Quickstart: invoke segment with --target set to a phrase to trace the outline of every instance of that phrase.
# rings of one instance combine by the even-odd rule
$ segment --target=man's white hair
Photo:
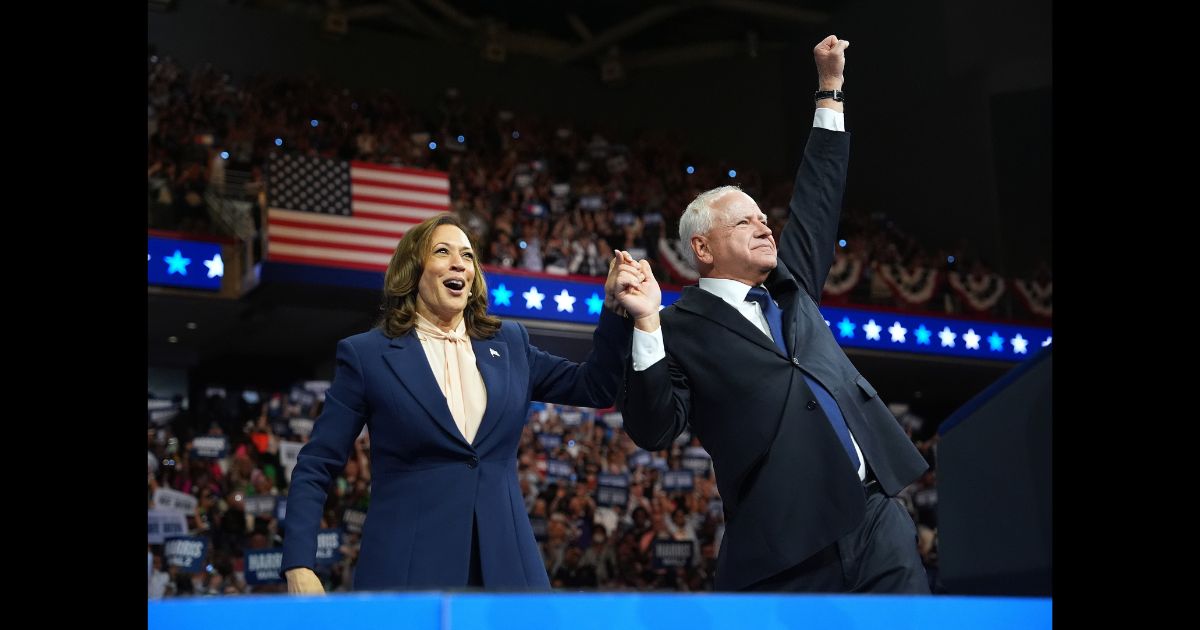
[[[679,226],[679,237],[688,261],[695,270],[699,271],[697,258],[691,244],[692,237],[698,235],[706,235],[712,228],[714,219],[712,210],[713,203],[719,198],[728,192],[741,191],[741,187],[734,185],[725,185],[701,193],[688,205],[680,219]]]

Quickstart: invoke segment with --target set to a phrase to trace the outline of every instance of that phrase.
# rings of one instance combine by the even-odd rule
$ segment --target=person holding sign
[[[550,588],[537,546],[517,480],[516,451],[531,399],[566,405],[604,408],[613,404],[623,367],[622,349],[630,344],[631,322],[615,311],[617,291],[642,282],[649,267],[629,263],[627,254],[614,257],[605,286],[606,297],[590,356],[578,364],[533,347],[524,326],[488,315],[488,290],[478,259],[461,222],[450,214],[440,214],[406,232],[395,249],[385,277],[383,314],[377,327],[338,342],[335,376],[309,440],[299,453],[291,478],[281,568],[291,593],[324,593],[323,586],[313,570],[322,511],[331,481],[343,467],[364,424],[370,433],[371,502],[362,529],[361,549],[353,583],[355,590],[483,588],[513,590]]]
[[[625,430],[642,449],[663,450],[689,425],[712,458],[727,521],[714,583],[719,590],[929,593],[926,575],[916,548],[916,529],[906,510],[892,496],[919,477],[928,465],[874,390],[842,351],[817,306],[833,257],[849,155],[849,134],[845,132],[843,80],[847,42],[830,34],[813,49],[818,75],[814,120],[794,186],[787,227],[776,237],[758,203],[734,185],[699,193],[681,217],[679,232],[700,275],[698,287],[685,287],[679,300],[661,312],[646,299],[660,292],[652,277],[640,288],[625,291],[620,302],[636,318],[630,369],[618,405],[624,414]]]

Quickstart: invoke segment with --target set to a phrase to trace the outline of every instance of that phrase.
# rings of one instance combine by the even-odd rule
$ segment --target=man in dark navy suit
[[[659,313],[655,304],[660,292],[652,276],[616,296],[635,320],[631,355],[618,403],[624,414],[625,431],[646,450],[663,450],[688,426],[711,454],[726,515],[726,530],[719,556],[714,586],[721,590],[929,593],[916,542],[915,525],[895,495],[925,471],[926,463],[872,387],[845,356],[817,307],[833,257],[849,153],[849,138],[844,122],[843,72],[848,41],[830,35],[813,49],[819,78],[814,123],[794,185],[789,220],[778,241],[754,199],[730,185],[701,193],[688,207],[680,221],[680,234],[700,274],[699,286],[685,288],[679,300]]]

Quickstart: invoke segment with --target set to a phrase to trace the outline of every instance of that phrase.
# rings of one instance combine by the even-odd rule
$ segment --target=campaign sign
[[[272,495],[255,495],[244,497],[243,502],[244,510],[247,515],[256,516],[269,516],[275,513],[277,497]]]
[[[204,436],[194,438],[192,442],[192,451],[193,455],[200,458],[219,459],[225,457],[227,446],[227,438],[223,436]]]
[[[575,472],[573,466],[568,462],[560,460],[547,460],[547,477],[551,479],[563,481],[569,481]]]
[[[657,540],[653,542],[652,563],[654,568],[681,567],[688,566],[691,562],[694,551],[693,544],[689,541]]]
[[[160,487],[155,492],[153,496],[153,501],[156,508],[166,510],[172,510],[188,514],[193,513],[198,504],[198,499],[193,495],[168,488]]]
[[[547,451],[553,451],[562,445],[563,439],[563,435],[558,434],[539,433],[537,437],[539,444]]]
[[[281,464],[284,470],[286,479],[290,481],[292,471],[296,464],[298,454],[303,447],[303,443],[290,441],[279,441],[279,455]]]
[[[175,566],[188,573],[197,573],[202,571],[206,563],[208,541],[202,537],[172,537],[165,539],[164,548],[164,557],[169,566]]]
[[[279,583],[285,579],[280,574],[283,552],[279,549],[271,549],[251,550],[247,549],[245,553],[244,560],[244,575],[247,585]]]
[[[366,517],[366,512],[360,510],[348,509],[344,512],[343,519],[343,523],[347,531],[353,533],[361,533]]]
[[[597,505],[604,506],[624,506],[628,504],[628,488],[599,485],[596,490],[596,497]]]
[[[161,544],[166,537],[172,537],[185,536],[188,531],[185,514],[175,510],[151,509],[148,512],[148,542],[152,544]]]
[[[638,450],[633,455],[628,458],[628,464],[631,470],[636,468],[649,466],[652,460],[652,456],[649,452],[642,450]]]
[[[342,555],[340,548],[342,541],[342,534],[340,529],[321,529],[318,534],[317,540],[316,563],[319,565],[328,566],[334,564],[342,559]]]
[[[682,491],[694,489],[694,473],[689,470],[679,470],[677,471],[666,471],[662,480],[662,486],[665,491]]]

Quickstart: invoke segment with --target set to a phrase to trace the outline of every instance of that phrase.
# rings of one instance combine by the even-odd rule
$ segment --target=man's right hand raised
[[[844,82],[845,51],[851,43],[847,40],[840,40],[833,34],[824,39],[814,47],[814,58],[818,73],[818,90],[842,90]]]

